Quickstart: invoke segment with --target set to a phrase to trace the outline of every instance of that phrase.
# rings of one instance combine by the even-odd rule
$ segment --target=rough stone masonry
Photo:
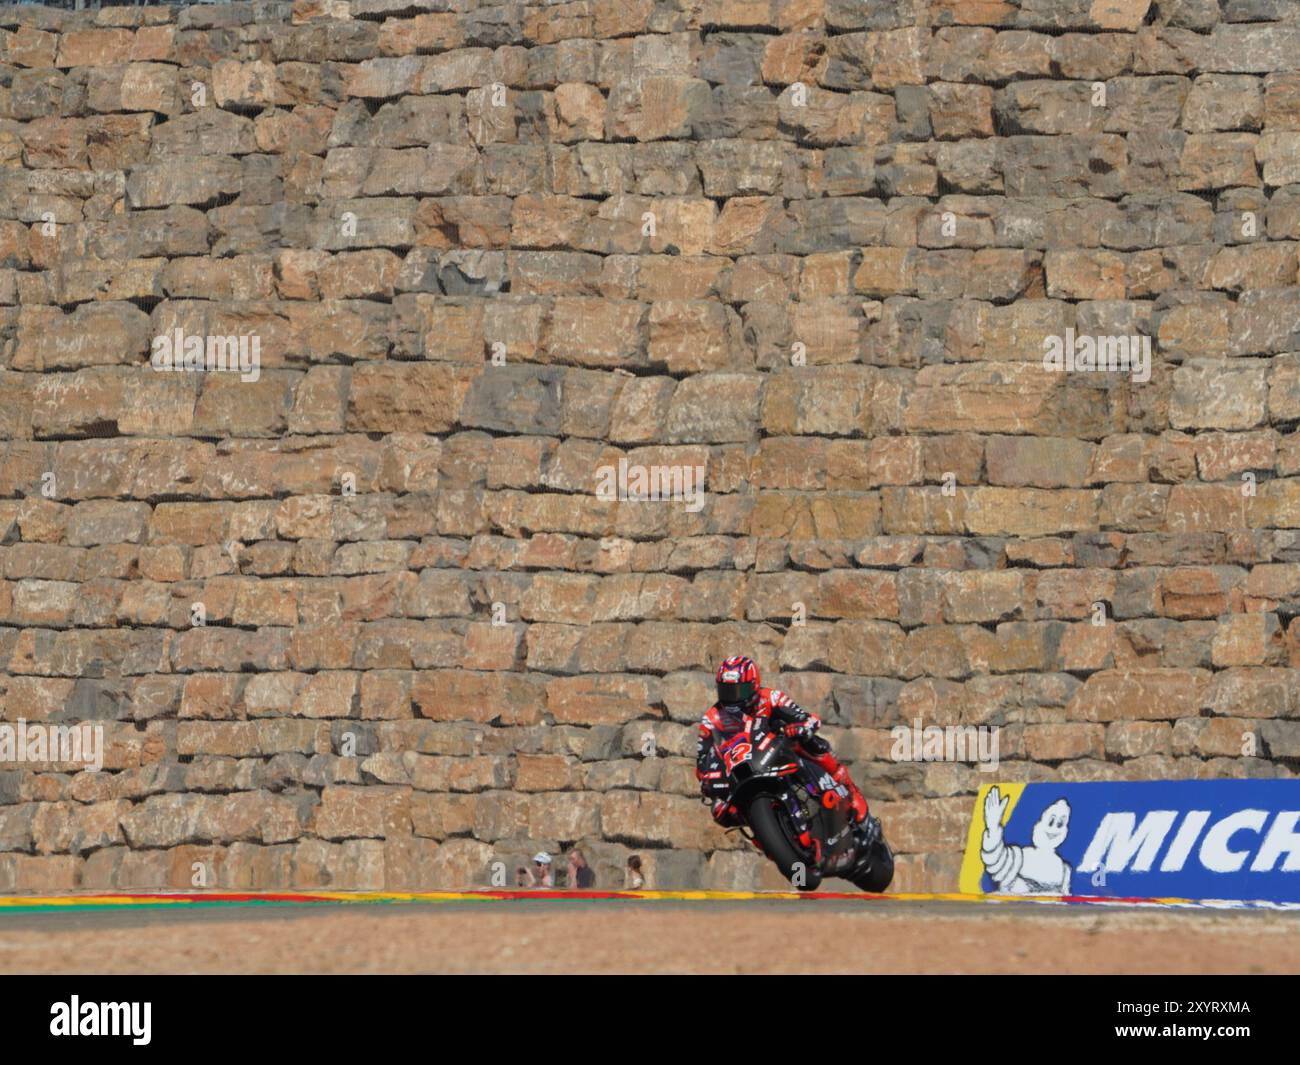
[[[227,887],[458,888],[579,841],[607,887],[639,852],[652,886],[772,884],[766,863],[715,827],[696,796],[692,754],[716,659],[749,650],[772,682],[820,714],[900,851],[897,889],[952,889],[980,771],[970,763],[891,760],[895,726],[997,725],[1003,780],[1294,776],[1300,757],[1300,7],[1291,0],[633,0],[301,0],[70,13],[29,6],[0,8],[0,711],[4,723],[103,725],[104,770],[22,761],[0,766],[0,890]],[[596,489],[607,469],[702,472],[703,506]],[[1149,381],[1114,357],[1150,345]],[[1068,338],[1073,359],[1051,368],[1043,353]]]

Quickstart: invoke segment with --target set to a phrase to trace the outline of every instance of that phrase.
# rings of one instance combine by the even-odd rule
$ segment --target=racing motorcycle
[[[779,726],[760,718],[749,718],[744,729],[728,737],[715,737],[715,747],[723,765],[729,794],[724,798],[739,811],[744,823],[740,830],[780,869],[782,876],[803,891],[815,890],[827,876],[845,878],[865,892],[883,892],[893,879],[894,859],[877,818],[870,815],[856,833],[848,791],[815,763],[801,756]]]

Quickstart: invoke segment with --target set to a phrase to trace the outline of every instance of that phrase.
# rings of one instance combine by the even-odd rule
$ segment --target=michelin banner
[[[982,786],[977,797],[960,876],[960,889],[967,893],[1300,903],[1300,780],[1235,780],[1065,783],[1003,783]]]

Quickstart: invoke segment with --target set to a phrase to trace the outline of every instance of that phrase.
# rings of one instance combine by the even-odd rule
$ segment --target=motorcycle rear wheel
[[[861,890],[871,893],[883,893],[889,886],[894,876],[894,857],[891,849],[883,836],[871,847],[870,864],[867,869],[853,878],[852,882]]]
[[[802,891],[812,891],[821,885],[822,874],[793,837],[788,815],[779,810],[779,801],[768,795],[760,795],[751,802],[747,810],[747,821],[764,852],[777,866],[784,878]]]

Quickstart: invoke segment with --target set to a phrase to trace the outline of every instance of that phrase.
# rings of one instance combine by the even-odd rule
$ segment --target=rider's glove
[[[819,723],[814,720],[800,724],[787,726],[785,732],[798,743],[801,748],[810,754],[818,756],[830,749],[828,744],[816,734],[816,728]]]

